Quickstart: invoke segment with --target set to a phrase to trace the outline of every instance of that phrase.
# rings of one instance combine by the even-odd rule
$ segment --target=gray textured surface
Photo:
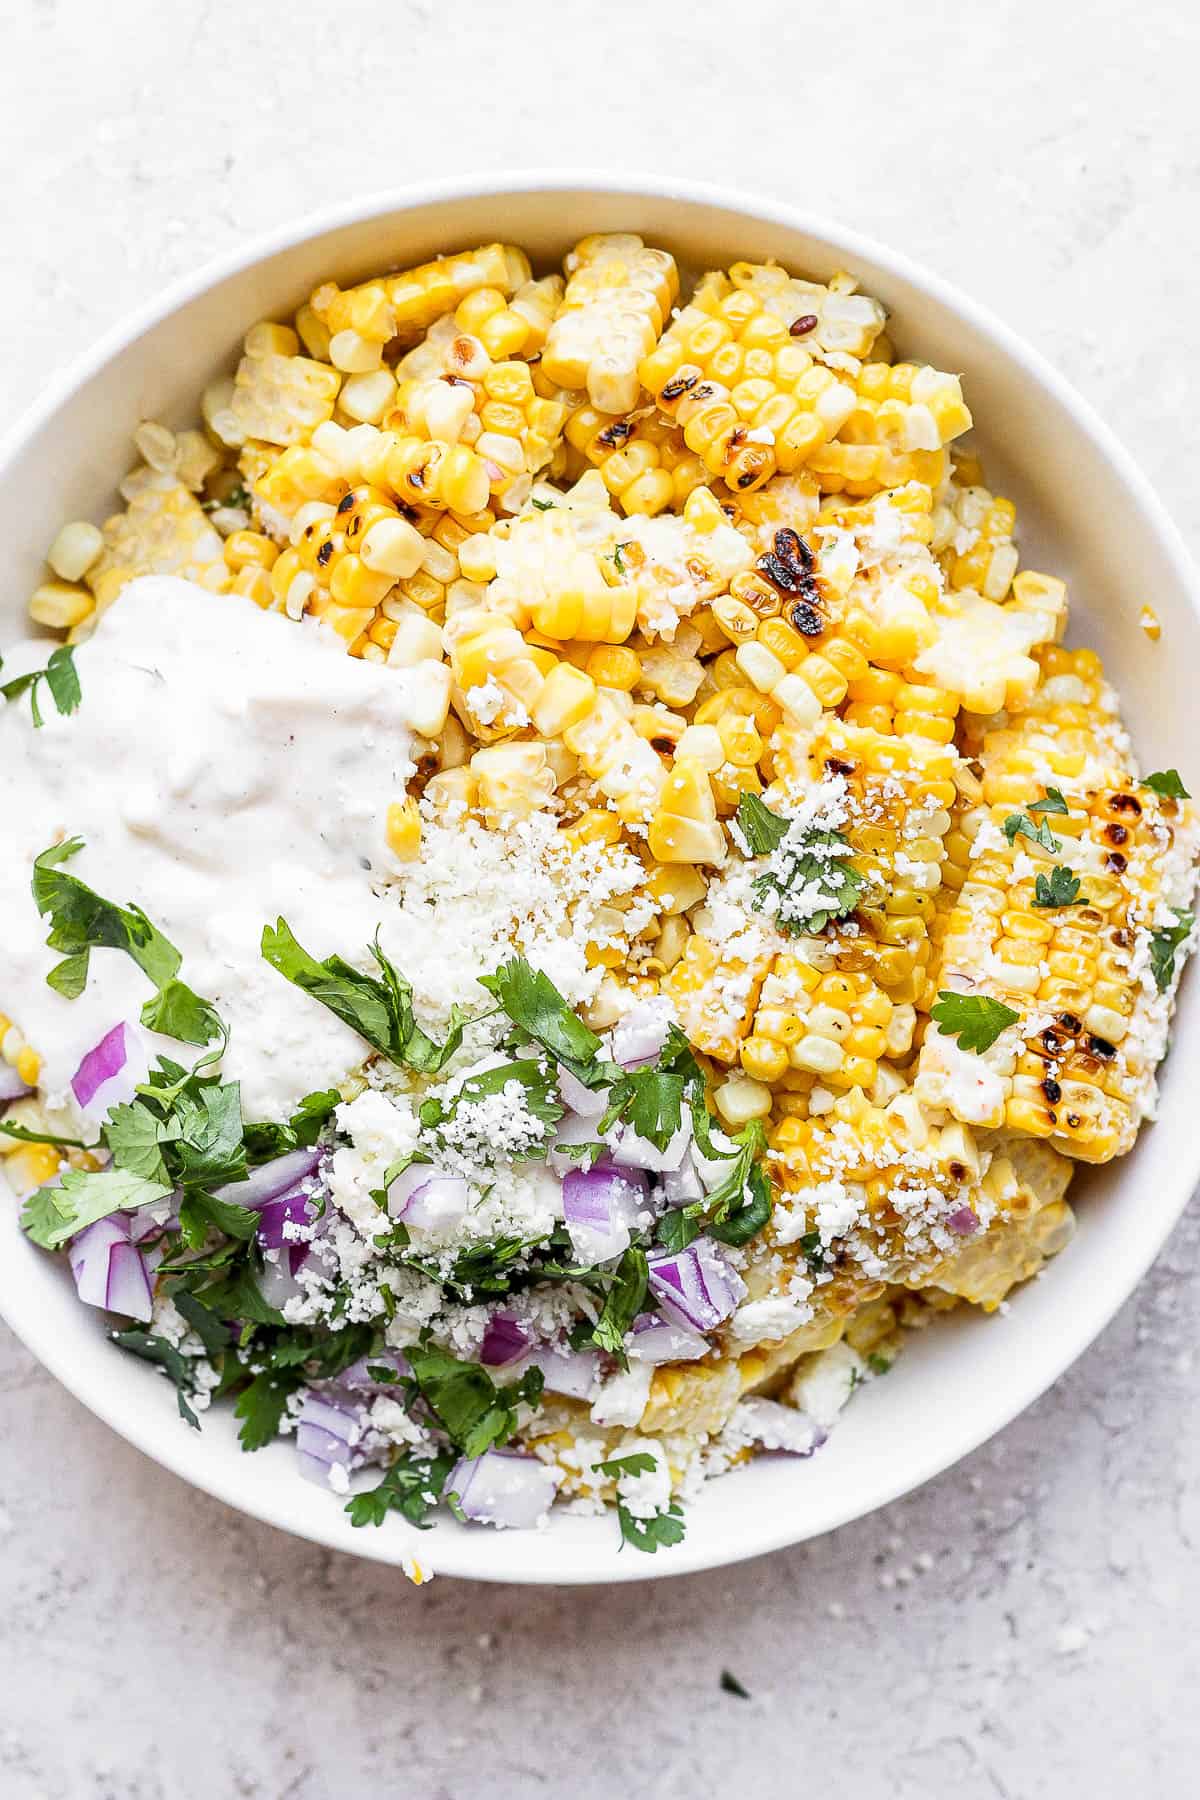
[[[906,1502],[818,1543],[734,1570],[645,1588],[546,1593],[438,1581],[418,1594],[397,1574],[301,1546],[190,1491],[109,1435],[0,1331],[0,1781],[4,1800],[176,1800],[176,1796],[367,1796],[681,1795],[725,1790],[962,1800],[1196,1792],[1200,1486],[1193,1338],[1200,1317],[1199,1222],[1193,1214],[1112,1328],[1064,1381],[1000,1439]],[[757,7],[545,4],[235,5],[232,0],[7,0],[0,155],[8,175],[0,312],[9,353],[0,366],[5,411],[27,400],[54,366],[172,275],[303,209],[397,181],[491,166],[575,163],[686,172],[800,199],[906,248],[990,302],[1094,399],[1143,463],[1195,546],[1200,522],[1192,441],[1200,388],[1194,324],[1195,214],[1200,185],[1200,30],[1180,0],[1076,8],[1053,0],[953,10],[936,0],[894,6]],[[718,1690],[724,1666],[753,1691],[748,1703]]]

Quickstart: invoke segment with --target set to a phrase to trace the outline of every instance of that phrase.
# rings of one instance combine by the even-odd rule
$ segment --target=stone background
[[[0,1326],[0,1794],[7,1800],[320,1800],[343,1795],[475,1800],[570,1793],[578,1800],[746,1792],[911,1800],[1195,1794],[1200,1423],[1192,1345],[1200,1308],[1195,1214],[1105,1336],[1055,1390],[990,1446],[904,1503],[821,1541],[740,1568],[643,1587],[550,1592],[439,1581],[417,1593],[397,1573],[309,1547],[235,1515],[146,1462],[72,1402]],[[1194,278],[1200,179],[1200,24],[1185,0],[849,6],[558,0],[310,4],[308,0],[3,0],[0,141],[7,223],[0,249],[0,401],[10,414],[82,345],[174,275],[303,210],[392,183],[484,168],[589,163],[700,176],[798,200],[899,245],[984,299],[1060,365],[1128,441],[1194,543],[1200,532],[1192,423],[1200,406]],[[747,1702],[719,1690],[726,1667],[752,1692]]]

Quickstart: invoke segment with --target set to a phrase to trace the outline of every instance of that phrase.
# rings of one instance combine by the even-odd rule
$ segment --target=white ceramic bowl
[[[843,265],[887,305],[900,352],[962,373],[992,483],[1018,502],[1023,559],[1070,582],[1074,639],[1099,649],[1115,678],[1145,767],[1172,765],[1200,776],[1200,719],[1192,686],[1200,658],[1200,610],[1194,573],[1154,493],[1096,416],[1034,352],[975,304],[894,252],[784,206],[690,185],[570,173],[463,180],[381,197],[304,220],[225,259],[161,297],[97,346],[26,416],[0,452],[0,512],[7,563],[0,643],[20,632],[24,599],[41,575],[41,556],[64,519],[108,514],[140,420],[192,424],[203,385],[232,364],[243,332],[256,318],[288,314],[322,278],[352,279],[500,236],[549,266],[584,233],[631,229],[671,249],[690,270],[770,257],[822,279]],[[952,1319],[914,1341],[892,1374],[855,1401],[825,1449],[807,1464],[768,1459],[711,1485],[689,1509],[686,1542],[654,1559],[618,1550],[613,1520],[561,1517],[546,1533],[502,1533],[445,1522],[420,1535],[393,1518],[381,1529],[353,1530],[337,1501],[298,1478],[290,1444],[243,1455],[227,1414],[211,1415],[198,1435],[177,1419],[171,1389],[147,1367],[104,1344],[102,1315],[77,1303],[66,1269],[22,1239],[13,1207],[0,1205],[0,1313],[44,1364],[91,1410],[165,1467],[247,1513],[334,1548],[395,1563],[413,1549],[438,1571],[486,1579],[561,1583],[626,1580],[692,1571],[749,1557],[826,1531],[908,1492],[970,1451],[1040,1395],[1088,1345],[1135,1286],[1183,1209],[1200,1172],[1200,1141],[1186,1099],[1200,1078],[1200,995],[1192,982],[1180,1008],[1159,1118],[1126,1161],[1078,1178],[1079,1235],[1044,1277],[1018,1294],[1007,1317]],[[1137,625],[1147,599],[1163,621],[1162,641],[1152,645]]]

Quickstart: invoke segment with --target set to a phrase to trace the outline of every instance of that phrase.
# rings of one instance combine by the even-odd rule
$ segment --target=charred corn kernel
[[[509,296],[530,280],[530,269],[525,255],[511,246],[493,244],[453,256],[441,258],[395,275],[383,276],[343,291],[331,283],[317,289],[310,302],[313,313],[333,334],[347,329],[382,345],[395,337],[412,342],[436,320],[453,311],[467,295],[480,288],[492,287]]]
[[[386,832],[388,845],[394,855],[401,861],[413,861],[419,856],[421,841],[421,821],[415,800],[409,798],[402,802],[393,802],[388,806]]]
[[[100,555],[104,546],[102,534],[94,524],[84,521],[75,521],[61,527],[47,554],[47,561],[56,576],[65,582],[75,583],[81,580]]]
[[[626,413],[633,409],[639,395],[638,364],[654,347],[679,290],[675,260],[666,252],[647,248],[641,238],[627,233],[585,237],[566,258],[567,282],[562,303],[550,327],[542,355],[542,368],[547,378],[566,390],[586,390],[593,406],[607,413]]]
[[[554,794],[554,776],[548,766],[545,746],[537,743],[509,743],[478,750],[471,759],[470,768],[477,784],[477,802],[487,824],[495,826],[505,818],[524,817],[545,807]]]
[[[577,850],[587,845],[598,844],[611,846],[619,842],[621,835],[621,825],[616,815],[604,809],[592,808],[583,813],[577,820],[560,828],[564,840]]]
[[[279,554],[278,546],[264,534],[247,530],[233,532],[224,542],[224,558],[230,569],[234,571],[253,566],[268,570],[273,566]]]
[[[63,580],[40,585],[33,593],[28,608],[31,617],[35,622],[53,629],[63,631],[71,630],[83,623],[93,612],[95,605],[94,596],[85,588]]]
[[[642,665],[637,654],[626,646],[598,645],[588,656],[586,672],[598,686],[629,692],[637,686],[642,676]]]

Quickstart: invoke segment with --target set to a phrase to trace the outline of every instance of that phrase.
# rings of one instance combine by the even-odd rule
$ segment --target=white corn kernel
[[[733,1128],[740,1128],[752,1119],[766,1116],[771,1110],[772,1097],[770,1088],[748,1076],[735,1076],[730,1077],[715,1089],[714,1098],[717,1109],[724,1121]]]
[[[844,1061],[844,1053],[840,1046],[827,1039],[807,1034],[793,1046],[790,1052],[790,1060],[794,1067],[822,1074],[832,1074],[840,1068]]]
[[[204,433],[194,428],[177,434],[176,440],[177,453],[176,473],[179,480],[195,494],[201,491],[207,478],[219,467],[221,458]]]
[[[819,718],[822,710],[819,700],[799,674],[788,673],[771,689],[771,697],[797,726],[804,727],[815,724]]]
[[[72,630],[89,617],[94,609],[94,598],[85,588],[69,583],[53,582],[43,584],[36,589],[30,600],[28,609],[31,617],[36,623],[58,630]]]
[[[364,536],[359,547],[359,553],[364,564],[371,569],[398,579],[409,578],[420,568],[426,549],[426,541],[415,527],[401,517],[377,520]]]
[[[676,757],[696,760],[711,774],[721,767],[725,760],[724,748],[717,728],[711,725],[689,725],[682,734],[676,748]]]
[[[418,679],[410,701],[408,722],[414,731],[423,736],[436,739],[444,727],[449,708],[453,679],[449,665],[435,660],[425,660],[413,666]]]
[[[244,353],[251,357],[265,357],[271,355],[294,356],[300,352],[300,340],[298,334],[290,327],[269,321],[262,321],[251,327],[244,337]]]
[[[211,383],[204,391],[201,401],[201,411],[204,422],[210,432],[222,443],[231,448],[239,448],[245,443],[245,434],[231,406],[235,384],[230,376]]]
[[[338,403],[346,413],[360,422],[376,424],[382,419],[395,395],[395,382],[390,370],[380,369],[368,373],[351,376],[341,387]]]
[[[754,641],[740,645],[735,654],[736,662],[741,671],[759,691],[770,694],[787,673],[785,666],[775,655],[762,644]]]
[[[175,473],[179,452],[174,434],[162,425],[149,421],[141,424],[133,434],[134,445],[147,465],[158,473]]]
[[[63,526],[55,537],[47,556],[47,561],[54,573],[66,582],[79,582],[103,550],[103,535],[93,523],[82,521],[73,521]]]
[[[440,661],[444,652],[444,642],[441,628],[418,612],[400,619],[388,656],[389,665],[395,667],[411,667],[427,661]]]
[[[369,341],[353,330],[345,330],[334,334],[330,341],[329,350],[330,359],[334,367],[348,374],[366,374],[379,369],[382,362],[382,345]]]

